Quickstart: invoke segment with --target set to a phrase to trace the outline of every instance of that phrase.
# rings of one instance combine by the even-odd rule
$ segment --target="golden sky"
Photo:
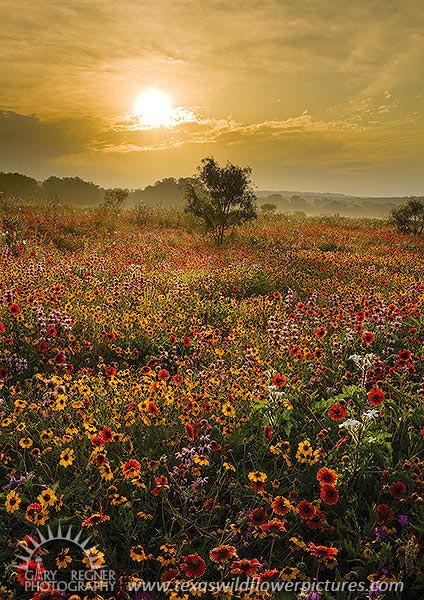
[[[423,193],[423,0],[1,0],[2,39],[2,170],[22,172],[42,180],[50,175],[67,176],[77,175],[105,186],[143,187],[165,177],[192,176],[202,157],[212,155],[220,161],[252,166],[254,183],[261,189],[277,190],[332,191],[362,195],[406,195]],[[167,94],[175,119],[166,126],[146,124],[134,111],[134,100],[149,87]]]

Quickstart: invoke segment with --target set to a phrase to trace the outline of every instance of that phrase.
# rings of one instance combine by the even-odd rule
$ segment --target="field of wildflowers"
[[[258,581],[404,581],[403,598],[420,598],[423,589],[424,425],[423,339],[424,267],[422,248],[416,238],[398,235],[384,225],[320,219],[290,220],[250,225],[220,250],[183,227],[161,225],[136,227],[128,215],[104,225],[91,213],[65,211],[54,215],[24,210],[5,233],[1,261],[0,354],[1,598],[47,600],[56,598],[186,600],[197,597],[295,598],[299,595],[222,591],[208,595],[198,588],[145,593],[129,591],[132,584],[142,581],[229,581],[236,577]],[[57,571],[57,579],[66,580],[71,570],[106,566],[117,576],[113,593],[101,589],[72,592],[24,588],[28,568],[42,581],[46,572]],[[37,545],[39,534],[59,527],[92,536],[88,553],[69,543]],[[325,591],[304,593],[307,598],[384,598],[384,592],[330,594]]]

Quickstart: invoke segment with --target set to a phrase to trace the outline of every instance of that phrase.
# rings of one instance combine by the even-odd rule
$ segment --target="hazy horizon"
[[[392,197],[424,194],[423,122],[423,5],[421,0],[370,0],[365,2],[298,0],[271,0],[260,3],[249,0],[219,0],[208,5],[189,0],[155,2],[124,0],[118,4],[110,1],[65,2],[20,0],[2,3],[2,171],[23,173],[42,181],[52,175],[60,177],[80,177],[104,187],[144,188],[165,177],[192,177],[203,156],[212,155],[219,161],[251,166],[257,190],[293,190],[316,193],[336,193],[366,197]]]

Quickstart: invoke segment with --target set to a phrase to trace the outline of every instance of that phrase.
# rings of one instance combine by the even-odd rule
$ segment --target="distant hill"
[[[386,217],[392,208],[407,201],[408,197],[361,197],[329,192],[316,192],[259,190],[255,192],[259,209],[264,205],[268,205],[268,210],[275,210],[289,213],[302,212],[308,215],[329,215],[338,214],[355,217]],[[41,182],[20,173],[8,173],[0,172],[0,190],[8,197],[16,197],[28,202],[37,202],[44,201],[52,197],[58,198],[62,204],[69,204],[85,206],[96,206],[101,203],[106,189],[77,177],[67,177],[61,178],[53,176]],[[160,206],[165,208],[182,207],[184,203],[184,185],[191,180],[187,178],[165,178],[141,189],[131,189],[125,207],[131,207],[141,203],[151,206]]]

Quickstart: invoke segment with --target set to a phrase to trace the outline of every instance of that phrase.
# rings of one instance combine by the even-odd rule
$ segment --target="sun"
[[[174,110],[172,106],[171,99],[167,93],[155,88],[148,88],[136,97],[133,107],[134,113],[138,118],[139,124],[147,128],[172,127],[174,118]]]

